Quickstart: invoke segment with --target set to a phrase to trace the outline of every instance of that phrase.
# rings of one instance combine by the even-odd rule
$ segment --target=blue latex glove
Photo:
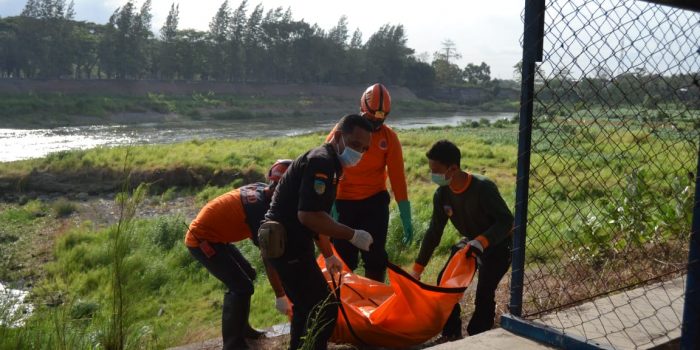
[[[336,203],[334,201],[333,203],[330,214],[332,218],[336,221],[338,221],[339,215],[336,207]]]
[[[408,244],[412,241],[413,235],[413,231],[410,201],[406,200],[398,202],[399,212],[403,227],[404,233],[402,240],[403,244]]]

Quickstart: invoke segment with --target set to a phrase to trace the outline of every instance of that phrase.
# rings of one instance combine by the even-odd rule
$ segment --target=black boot
[[[250,296],[240,296],[230,293],[226,293],[224,299],[222,317],[223,350],[241,350],[250,349],[245,340],[245,333],[250,305]]]
[[[266,332],[264,331],[260,331],[254,328],[248,323],[247,323],[245,327],[245,330],[244,337],[248,339],[260,339],[265,338],[266,334]]]
[[[250,311],[250,304],[251,296],[243,296],[240,298],[244,300],[241,301],[242,307],[242,311],[245,315],[244,337],[248,339],[259,339],[264,338],[266,333],[262,331],[255,329],[250,325],[248,320]]]

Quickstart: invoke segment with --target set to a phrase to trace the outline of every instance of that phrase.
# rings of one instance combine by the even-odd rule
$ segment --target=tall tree
[[[135,70],[131,73],[138,78],[143,78],[145,74],[152,73],[152,48],[151,41],[153,37],[153,33],[151,32],[152,12],[152,0],[145,0],[141,7],[140,12],[136,15],[132,31],[133,41],[134,53],[136,65]]]
[[[450,39],[446,39],[441,43],[442,47],[440,51],[436,52],[434,55],[436,60],[441,59],[446,61],[449,66],[451,60],[457,60],[461,58],[461,54],[457,51],[456,44]]]
[[[75,16],[75,7],[74,0],[71,0],[70,3],[69,3],[64,15],[64,18],[70,20],[74,20]]]
[[[347,16],[343,15],[340,18],[337,24],[329,31],[328,36],[331,41],[336,44],[342,48],[344,48],[347,46],[347,42],[349,37],[347,24]]]
[[[435,73],[435,84],[444,86],[459,85],[462,83],[462,70],[455,64],[449,63],[446,59],[438,57],[432,63],[431,65]]]
[[[138,58],[138,37],[136,31],[136,18],[135,7],[133,1],[129,0],[124,6],[120,8],[115,20],[116,29],[114,41],[115,41],[114,52],[117,67],[116,72],[116,77],[120,79],[125,79],[135,75],[139,67],[140,62]]]
[[[245,75],[245,61],[244,36],[246,25],[247,0],[243,0],[233,13],[230,23],[228,51],[227,54],[228,60],[227,64],[228,80],[243,80],[243,76]]]
[[[225,64],[227,60],[227,44],[229,36],[231,16],[228,0],[225,0],[219,8],[217,12],[210,22],[209,29],[209,48],[207,57],[208,65],[208,76],[218,80],[226,79],[228,75],[225,69]]]
[[[233,12],[230,23],[230,39],[235,41],[242,42],[243,36],[245,30],[247,18],[246,16],[247,10],[247,0],[245,0],[240,3],[238,8]]]
[[[28,0],[22,12],[21,11],[21,16],[34,18],[38,18],[39,16],[39,0]]]
[[[206,61],[207,33],[193,30],[184,30],[178,31],[177,38],[177,48],[179,64],[178,69],[181,77],[188,80],[192,80],[206,75]]]
[[[93,24],[95,23],[84,23],[86,24],[76,26],[74,31],[75,45],[75,70],[74,75],[76,79],[91,79],[98,63],[99,45],[100,40],[103,38],[104,26]]]
[[[472,63],[468,63],[465,67],[463,71],[463,78],[469,83],[474,85],[486,83],[491,80],[490,73],[490,67],[484,61],[479,65],[477,65]]]
[[[177,34],[179,19],[179,4],[172,3],[165,23],[161,28],[160,32],[162,41],[167,42],[173,42],[175,39]]]
[[[262,70],[262,61],[264,54],[264,49],[262,45],[263,37],[263,33],[261,25],[263,17],[263,13],[264,9],[262,4],[258,4],[250,14],[247,20],[243,38],[246,61],[244,74],[242,78],[244,80],[250,80],[250,79],[258,76],[258,72]]]
[[[102,78],[103,73],[107,79],[111,79],[117,75],[119,70],[117,46],[119,42],[118,37],[119,37],[118,32],[117,22],[121,9],[117,8],[110,17],[107,24],[106,24],[100,41],[98,45],[98,56],[99,62],[97,74],[97,78]]]
[[[374,80],[380,80],[386,83],[398,83],[405,63],[409,56],[413,54],[414,50],[406,46],[407,38],[404,30],[403,25],[393,25],[385,24],[375,33],[370,38],[366,44],[366,50],[369,79]]]
[[[350,43],[350,48],[355,49],[361,49],[363,44],[362,39],[362,33],[359,28],[356,28],[356,29],[353,33]]]
[[[160,31],[161,38],[160,47],[160,54],[159,65],[161,77],[165,79],[174,79],[178,70],[178,45],[177,41],[179,17],[179,4],[172,3],[165,23]]]

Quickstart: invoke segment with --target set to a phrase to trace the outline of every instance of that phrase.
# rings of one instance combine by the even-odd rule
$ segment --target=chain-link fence
[[[541,57],[527,63],[527,46],[522,79],[533,73],[530,162],[526,212],[527,226],[522,292],[522,317],[596,346],[626,349],[648,348],[680,337],[682,319],[700,140],[700,13],[640,1],[606,0],[579,1],[553,0],[546,3],[540,34],[534,45],[541,47]]]

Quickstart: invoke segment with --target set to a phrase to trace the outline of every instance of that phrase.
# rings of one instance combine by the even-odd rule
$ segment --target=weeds
[[[659,193],[663,190],[651,184],[647,172],[636,170],[626,176],[627,182],[618,200],[610,200],[599,215],[589,214],[586,218],[578,218],[578,224],[572,226],[577,228],[575,232],[569,232],[568,236],[577,238],[568,244],[577,248],[571,259],[575,261],[583,261],[594,266],[599,266],[614,256],[642,250],[649,244],[657,245],[667,241],[685,240],[690,224],[692,214],[692,197],[690,180],[684,177],[674,177],[670,187],[666,189],[674,200],[670,202],[660,198]]]
[[[333,319],[328,319],[330,315],[328,314],[336,315],[338,302],[332,293],[329,293],[327,297],[313,308],[306,323],[306,334],[301,338],[302,346],[298,349],[303,350],[311,350],[316,349],[315,344],[316,339],[333,323]]]
[[[75,204],[64,198],[60,198],[50,205],[56,218],[64,218],[69,216],[78,210]]]

